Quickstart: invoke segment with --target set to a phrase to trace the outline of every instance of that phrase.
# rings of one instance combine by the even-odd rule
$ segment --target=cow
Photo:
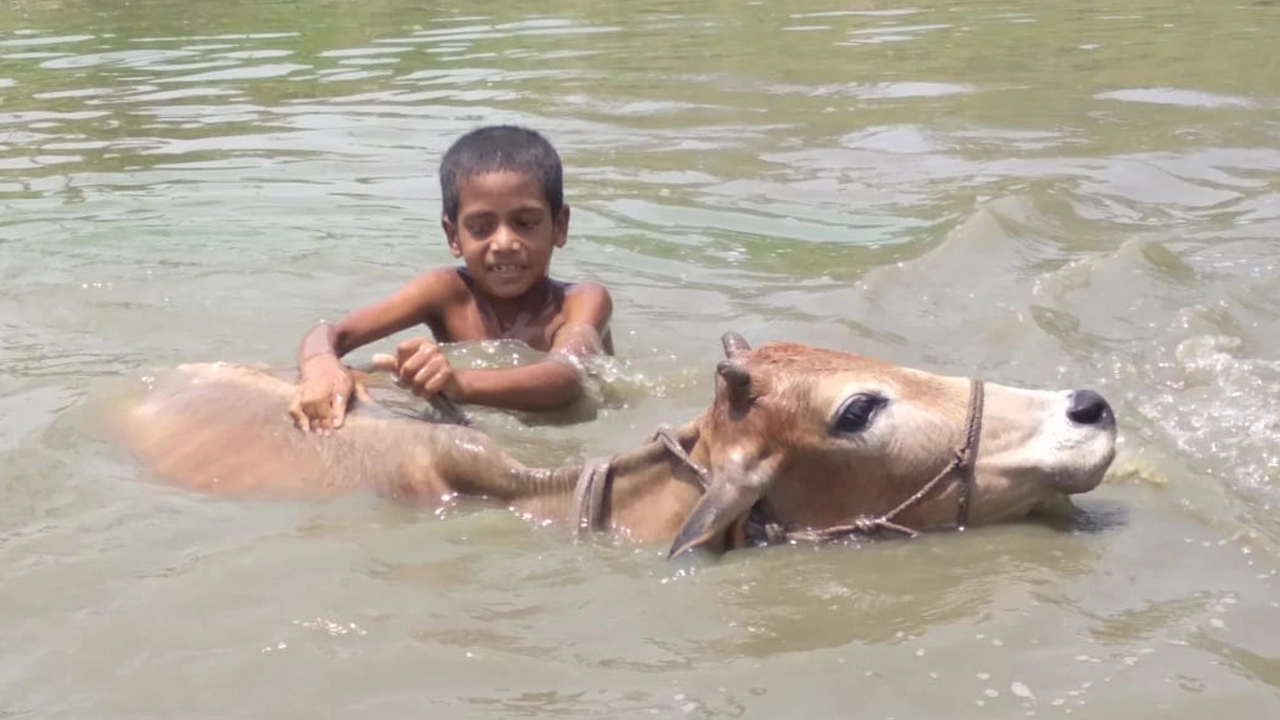
[[[223,363],[185,364],[153,375],[144,390],[115,405],[110,424],[116,438],[158,477],[181,486],[226,496],[319,497],[360,490],[417,503],[442,504],[460,495],[485,497],[533,520],[568,521],[576,534],[607,530],[640,543],[669,543],[669,557],[700,547],[712,552],[780,542],[823,542],[856,535],[901,535],[1018,520],[1044,503],[1095,489],[1115,454],[1116,420],[1108,401],[1092,390],[1035,390],[905,368],[865,356],[793,343],[769,343],[754,349],[737,333],[722,337],[726,357],[716,365],[714,398],[708,410],[681,425],[661,428],[634,451],[547,469],[525,467],[482,431],[459,423],[429,422],[387,409],[360,387],[344,426],[325,437],[297,430],[288,418],[294,383],[260,367]]]

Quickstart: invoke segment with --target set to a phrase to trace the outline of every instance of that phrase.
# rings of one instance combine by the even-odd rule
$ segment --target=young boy
[[[570,211],[563,198],[561,161],[555,149],[537,132],[512,126],[489,126],[465,134],[445,153],[440,168],[443,208],[441,223],[452,253],[464,266],[427,269],[383,300],[349,313],[334,324],[319,323],[305,334],[298,349],[299,385],[290,413],[304,431],[327,432],[341,426],[355,384],[339,359],[357,348],[422,322],[429,328],[435,341],[421,336],[398,344],[395,356],[376,356],[375,365],[392,373],[415,394],[425,398],[441,395],[454,401],[525,411],[557,410],[573,403],[582,392],[580,371],[566,356],[614,352],[609,326],[613,304],[605,287],[592,283],[564,283],[547,276],[552,252],[566,243]],[[546,359],[529,365],[497,369],[453,369],[436,343],[513,338],[549,354]]]

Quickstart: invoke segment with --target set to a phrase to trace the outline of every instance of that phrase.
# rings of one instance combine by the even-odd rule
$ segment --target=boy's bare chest
[[[539,351],[549,351],[554,334],[563,321],[556,307],[544,307],[533,310],[524,309],[513,312],[502,313],[480,303],[470,302],[445,319],[444,336],[438,341],[451,342],[493,340],[518,340]],[[439,336],[439,329],[433,328]]]

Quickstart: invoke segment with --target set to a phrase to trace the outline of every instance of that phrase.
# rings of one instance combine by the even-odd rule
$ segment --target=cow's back
[[[432,444],[433,434],[456,429],[407,417],[355,399],[343,427],[327,437],[303,432],[294,426],[288,411],[295,385],[263,368],[221,363],[184,364],[143,378],[142,387],[125,397],[112,414],[112,432],[161,479],[178,485],[225,494],[255,493],[322,496],[359,487],[392,492],[414,480],[412,466]]]

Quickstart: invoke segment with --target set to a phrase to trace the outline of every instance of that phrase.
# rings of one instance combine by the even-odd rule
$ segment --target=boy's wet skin
[[[501,125],[465,134],[446,154],[441,164],[442,226],[452,254],[463,261],[462,267],[440,267],[421,273],[385,299],[350,313],[333,325],[321,323],[305,334],[298,351],[300,382],[290,413],[302,429],[328,432],[341,426],[355,384],[339,359],[352,350],[418,324],[426,324],[434,337],[417,337],[399,344],[394,355],[375,355],[374,366],[391,373],[415,395],[524,411],[552,411],[570,407],[582,394],[582,376],[570,356],[614,352],[609,328],[613,305],[607,289],[596,283],[565,283],[548,277],[552,253],[566,243],[570,212],[562,197],[560,158],[540,134]],[[492,369],[453,369],[436,343],[513,338],[549,355],[542,361],[516,367]]]

